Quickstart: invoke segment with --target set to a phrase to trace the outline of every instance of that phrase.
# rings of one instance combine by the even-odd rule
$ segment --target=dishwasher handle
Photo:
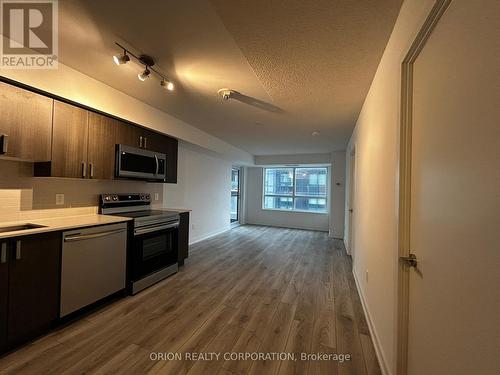
[[[109,231],[101,232],[90,234],[77,234],[68,236],[64,238],[64,242],[71,242],[80,241],[97,238],[103,237],[123,232],[127,231],[126,230],[125,228],[120,228],[122,229],[118,229]]]

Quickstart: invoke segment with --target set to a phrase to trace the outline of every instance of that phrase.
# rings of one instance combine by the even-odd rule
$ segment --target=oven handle
[[[177,228],[179,225],[179,221],[176,222],[171,224],[163,225],[157,225],[141,228],[134,229],[134,235],[139,235],[154,232],[171,228]]]

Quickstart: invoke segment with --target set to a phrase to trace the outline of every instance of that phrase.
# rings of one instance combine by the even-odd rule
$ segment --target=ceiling
[[[61,62],[255,155],[310,153],[319,153],[345,149],[403,0],[259,0],[245,1],[223,0],[143,1],[131,0],[68,0],[59,2],[59,53]],[[162,91],[156,78],[141,82],[136,78],[142,67],[134,62],[117,67],[110,58],[121,51],[115,46],[114,41],[122,43],[136,53],[145,53],[154,57],[158,68],[177,84],[174,92]],[[238,91],[236,98],[224,101],[216,94],[221,87]]]

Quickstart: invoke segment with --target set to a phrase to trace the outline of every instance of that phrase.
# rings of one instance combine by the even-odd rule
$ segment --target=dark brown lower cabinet
[[[8,300],[8,268],[7,255],[8,249],[6,240],[0,240],[0,307],[0,353],[4,351],[7,347],[7,322]]]
[[[180,266],[184,265],[184,259],[188,258],[189,252],[189,218],[190,212],[180,212],[179,235],[179,244],[178,263]]]
[[[30,340],[49,330],[51,326],[58,318],[59,300],[61,242],[61,232],[48,233],[7,239],[7,259],[3,266],[7,265],[8,281],[2,280],[2,291],[8,288],[6,330],[7,348],[12,348]]]

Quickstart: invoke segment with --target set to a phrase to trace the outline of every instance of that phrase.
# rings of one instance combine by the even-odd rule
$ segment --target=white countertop
[[[162,208],[163,210],[172,211],[180,213],[190,212],[192,211],[191,209],[177,208]]]
[[[5,238],[37,234],[48,232],[75,229],[85,227],[118,223],[133,220],[130,218],[117,216],[94,214],[87,214],[89,215],[68,216],[54,217],[20,221],[2,222],[0,224],[0,228],[4,227],[27,224],[43,225],[45,227],[24,230],[4,232],[0,232],[0,239]]]

